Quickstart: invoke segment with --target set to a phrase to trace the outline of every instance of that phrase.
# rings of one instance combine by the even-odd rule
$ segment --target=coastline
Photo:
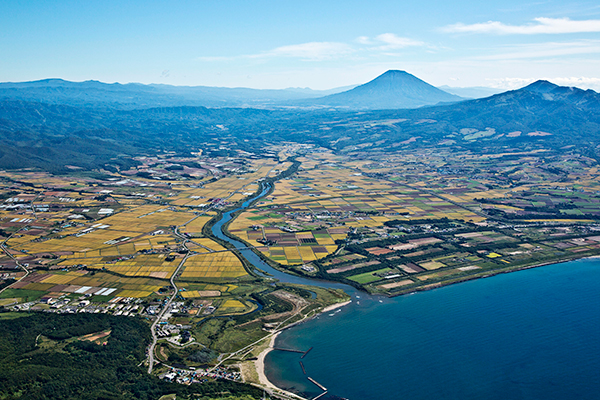
[[[371,345],[362,336],[367,324],[378,327],[375,322],[384,321],[384,327],[390,316],[402,315],[407,320],[394,325],[395,329],[381,330],[387,332],[399,331],[398,327],[403,327],[408,332],[418,333],[424,326],[424,321],[430,322],[434,328],[443,321],[446,326],[453,327],[453,315],[465,317],[465,321],[490,321],[503,329],[491,330],[493,334],[475,344],[482,350],[492,348],[487,341],[499,339],[503,344],[507,335],[494,333],[503,331],[504,327],[516,328],[520,331],[541,316],[546,320],[556,321],[561,316],[566,316],[568,321],[578,321],[570,318],[575,312],[561,312],[565,310],[590,310],[589,305],[597,294],[594,284],[600,276],[598,257],[591,259],[580,259],[566,263],[554,263],[544,268],[533,268],[516,275],[498,275],[496,279],[456,287],[451,290],[408,297],[398,301],[386,301],[382,304],[361,299],[359,305],[348,308],[346,313],[337,313],[334,318],[325,317],[301,327],[291,335],[285,334],[275,347],[305,350],[310,346],[316,346],[308,358],[317,363],[311,364],[305,359],[308,373],[330,389],[330,394],[352,398],[365,389],[361,382],[378,382],[378,369],[383,365],[395,365],[394,356],[403,352],[389,351],[391,346],[373,346],[377,352],[370,349]],[[283,375],[272,375],[276,382],[288,387],[298,387],[306,381],[306,376],[299,371],[296,359],[293,355],[282,357],[278,353],[274,353],[272,368],[281,368]],[[477,361],[477,365],[490,362],[490,368],[496,368],[495,377],[504,374],[504,351],[508,357],[512,345],[499,351],[494,350]],[[415,368],[430,364],[421,360],[433,359],[437,364],[437,351],[431,351],[416,363],[399,363],[398,371],[408,371],[407,376]],[[569,353],[560,350],[542,365],[542,374],[546,373],[545,365],[556,365],[556,373],[560,374],[561,365],[551,360],[572,360]],[[447,345],[446,338],[443,333],[433,337],[425,336],[418,346],[426,349],[430,343],[442,343],[435,350],[443,350]],[[573,347],[585,360],[594,344],[582,345],[573,342]],[[569,336],[561,329],[554,331],[538,330],[542,339],[553,337],[547,332],[552,332],[559,339]],[[379,398],[395,398],[393,388],[394,381],[385,379],[386,387],[385,395],[373,396]],[[561,296],[550,296],[554,301],[550,303],[527,303],[522,300],[545,300],[545,294],[561,292]],[[545,390],[543,380],[535,380],[541,375],[532,368],[527,382],[541,382],[540,390]],[[405,390],[406,398],[418,397],[420,383]],[[440,364],[451,368],[457,357],[449,350],[447,360]],[[523,351],[519,351],[508,365],[521,365]],[[468,387],[473,388],[481,382],[488,382],[483,374]],[[588,333],[597,332],[592,312]],[[589,386],[574,374],[571,379],[584,387]],[[522,389],[521,382],[508,380],[507,384],[515,384],[515,391]],[[469,325],[464,323],[465,329],[456,336],[468,335]],[[496,315],[489,314],[489,309],[504,310]],[[412,350],[410,346],[398,346],[405,353]],[[453,307],[429,307],[437,304],[451,304]],[[346,345],[343,350],[337,346],[341,338]],[[327,365],[331,363],[345,368],[333,369]],[[357,320],[354,315],[356,310],[364,318]],[[567,332],[571,323],[564,323],[564,327]],[[523,343],[526,347],[531,344],[527,338]],[[312,393],[315,388],[307,386],[306,390]],[[484,305],[474,299],[486,299]],[[583,283],[580,293],[576,288]],[[430,329],[437,332],[444,331],[443,329]],[[501,361],[496,362],[495,355],[499,356]],[[488,387],[493,394],[494,385]],[[455,380],[457,373],[447,383]],[[355,366],[360,359],[360,368]],[[491,297],[495,301],[486,303]],[[367,370],[375,373],[366,375]],[[439,386],[443,390],[448,386]],[[533,288],[540,289],[533,293]],[[349,348],[353,351],[344,351]]]
[[[285,389],[278,387],[267,378],[265,371],[265,359],[268,353],[273,350],[276,339],[283,331],[305,321],[306,319],[302,320],[290,325],[273,334],[267,347],[258,355],[257,359],[254,363],[258,376],[261,385],[269,389],[278,391],[291,398],[302,400],[306,400],[305,398],[285,390]],[[351,303],[353,301],[349,300],[344,302],[333,304],[322,309],[317,315],[325,313],[345,306]]]
[[[392,298],[396,297],[440,288],[468,281],[482,279],[502,274],[505,274],[530,269],[551,265],[589,259],[599,259],[600,255],[592,255],[594,256],[576,257],[571,257],[564,259],[553,261],[549,261],[518,267],[509,267],[506,269],[487,271],[481,275],[469,276],[464,277],[453,280],[444,281],[430,284],[387,295],[388,298]]]
[[[275,391],[288,397],[291,399],[306,400],[306,399],[300,396],[290,392],[278,387],[269,381],[265,373],[265,365],[264,361],[266,356],[269,352],[273,350],[274,344],[277,337],[282,331],[277,331],[271,338],[268,347],[261,352],[254,363],[256,370],[258,374],[260,384],[265,387],[271,390]]]
[[[322,309],[319,313],[320,314],[328,312],[345,306],[351,303],[353,301],[349,300],[344,302],[334,304],[326,307]]]
[[[463,282],[485,278],[501,274],[504,274],[556,264],[588,259],[600,259],[599,255],[584,257],[574,257],[563,260],[537,263],[536,264],[503,270],[493,271],[481,276],[466,277],[458,280],[441,283],[436,283],[428,285],[408,291],[391,295],[389,298],[405,295],[421,291],[427,291]],[[267,354],[272,351],[276,340],[280,333],[287,329],[299,324],[305,321],[305,319],[294,323],[275,333],[271,338],[268,347],[260,353],[255,362],[256,371],[257,371],[261,385],[289,397],[290,399],[305,400],[305,398],[278,387],[267,379],[265,372],[265,359]],[[344,302],[333,304],[324,308],[312,317],[340,308],[352,303],[352,299]]]

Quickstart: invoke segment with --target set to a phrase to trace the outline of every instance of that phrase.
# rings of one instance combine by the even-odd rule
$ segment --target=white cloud
[[[260,53],[235,56],[201,56],[196,59],[207,62],[219,62],[246,59],[263,59],[283,57],[290,58],[297,58],[306,61],[322,61],[345,57],[351,55],[359,55],[361,53],[377,51],[384,55],[390,55],[397,56],[398,54],[385,53],[388,51],[400,49],[412,46],[424,46],[425,43],[408,38],[400,37],[392,33],[385,33],[372,38],[365,36],[357,37],[356,42],[366,47],[361,47],[340,42],[311,42],[282,46],[266,51]]]
[[[271,50],[255,54],[250,54],[234,56],[201,56],[196,59],[207,62],[220,62],[247,59],[264,59],[280,57],[298,58],[309,61],[318,61],[330,59],[346,55],[355,51],[352,47],[344,43],[330,42],[310,42],[299,44],[282,46]]]
[[[379,48],[383,50],[397,49],[414,46],[423,46],[424,44],[423,42],[417,41],[409,38],[399,37],[392,33],[387,33],[379,35],[374,39],[383,44]]]
[[[531,78],[495,78],[493,79],[485,79],[489,82],[487,86],[494,88],[508,90],[513,90],[521,88],[534,82],[539,79]]]
[[[361,36],[356,39],[356,42],[368,46],[366,49],[371,50],[377,50],[384,51],[404,48],[414,46],[424,46],[425,43],[410,38],[400,37],[393,33],[384,33],[372,38],[365,36]]]
[[[556,78],[550,79],[553,83],[563,86],[572,86],[582,88],[589,88],[593,89],[597,91],[600,89],[600,78],[588,77],[560,77]]]
[[[315,61],[324,60],[334,58],[351,53],[354,51],[351,46],[344,43],[332,42],[310,42],[301,44],[282,46],[274,49],[265,53],[256,55],[255,57],[277,57],[281,56],[298,58],[306,60]]]
[[[412,46],[423,46],[425,43],[412,39],[398,36],[392,33],[385,33],[372,38],[365,36],[360,36],[355,41],[367,47],[361,48],[357,48],[345,43],[335,42],[312,42],[294,45],[282,46],[261,54],[255,55],[251,57],[293,57],[313,61],[326,60],[361,52],[362,51],[386,51],[400,49]]]
[[[600,32],[600,20],[571,20],[568,18],[547,18],[541,17],[534,19],[535,23],[523,25],[509,25],[496,21],[489,21],[484,23],[468,24],[459,23],[442,28],[443,31],[454,33],[474,33],[497,34],[522,34],[526,35],[533,34],[555,34]]]
[[[359,43],[365,45],[369,45],[373,44],[372,40],[369,37],[365,36],[361,36],[356,39],[356,41]]]

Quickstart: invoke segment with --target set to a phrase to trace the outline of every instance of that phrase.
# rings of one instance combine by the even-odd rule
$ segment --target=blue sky
[[[261,88],[306,87],[324,89],[366,82],[389,69],[405,70],[435,85],[498,87],[508,89],[522,86],[536,79],[549,79],[556,83],[600,90],[600,3],[596,1],[542,1],[528,2],[509,0],[491,3],[470,0],[450,1],[326,1],[260,1],[206,0],[184,1],[34,1],[0,0],[0,81],[25,81],[54,77],[77,81],[94,79],[106,82],[130,82]]]

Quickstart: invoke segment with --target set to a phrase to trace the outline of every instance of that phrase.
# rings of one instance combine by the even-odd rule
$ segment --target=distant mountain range
[[[244,88],[233,88],[198,86],[175,86],[160,84],[147,85],[134,83],[126,84],[113,83],[109,84],[96,81],[72,82],[59,79],[46,79],[38,81],[13,83],[0,83],[0,100],[18,100],[83,107],[108,107],[118,109],[131,109],[161,107],[194,106],[215,107],[266,107],[292,100],[321,97],[346,90],[352,87],[344,87],[327,90],[314,90],[306,88],[292,88],[277,90],[264,90]]]
[[[404,71],[390,70],[371,81],[362,85],[332,89],[323,91],[298,88],[291,88],[279,90],[262,90],[243,88],[230,88],[199,86],[194,87],[157,84],[148,85],[138,84],[109,84],[96,81],[71,82],[60,79],[47,79],[39,81],[15,83],[0,83],[0,99],[20,100],[80,107],[105,107],[122,110],[159,107],[200,106],[216,108],[229,107],[280,108],[292,107],[297,108],[338,108],[343,110],[386,109],[414,108],[446,102],[456,102],[464,99],[433,86]]]
[[[473,151],[511,149],[560,149],[565,146],[578,146],[582,153],[600,160],[600,95],[594,91],[556,85],[546,81],[538,81],[521,89],[473,100],[463,100],[433,87],[405,72],[389,71],[371,82],[343,92],[309,100],[313,105],[289,107],[229,107],[209,108],[190,105],[169,106],[174,103],[186,103],[188,97],[199,99],[194,90],[207,94],[206,88],[177,88],[158,85],[110,85],[98,82],[75,83],[56,80],[49,80],[18,84],[0,84],[0,168],[38,167],[60,171],[66,165],[75,165],[88,169],[126,164],[130,156],[166,151],[186,152],[201,148],[208,152],[221,152],[221,140],[238,145],[248,151],[262,151],[264,144],[287,140],[318,145],[345,152],[357,149],[386,152],[391,148],[409,148],[423,146],[462,146]],[[249,89],[259,104],[271,95]],[[231,89],[228,102],[232,101],[233,93],[242,96],[244,89]],[[393,109],[409,102],[418,108]],[[345,108],[323,105],[326,101],[332,104],[346,104]],[[291,100],[285,102],[308,104],[307,100]],[[387,109],[369,111],[368,106]],[[224,91],[215,90],[222,99]],[[439,103],[426,106],[426,101]]]
[[[453,124],[455,130],[461,127],[478,129],[493,128],[500,132],[522,131],[524,134],[533,131],[545,131],[552,134],[562,133],[566,136],[584,138],[588,129],[593,127],[592,131],[600,140],[600,94],[592,90],[584,90],[572,87],[562,87],[544,80],[540,80],[520,89],[506,92],[480,99],[471,100],[449,105],[428,108],[422,110],[418,113],[420,117]],[[418,114],[414,112],[407,115]]]

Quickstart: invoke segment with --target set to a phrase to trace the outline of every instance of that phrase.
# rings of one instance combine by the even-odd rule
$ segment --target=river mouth
[[[356,299],[338,312],[321,314],[317,318],[281,333],[277,341],[277,347],[305,350],[313,348],[303,360],[293,353],[272,350],[266,357],[266,375],[275,385],[311,399],[323,392],[306,378],[312,378],[328,389],[328,394],[320,399],[334,399],[333,395],[354,400],[387,399],[492,399],[595,399],[600,388],[597,372],[600,368],[600,296],[597,289],[600,278],[600,260],[580,260],[493,276],[410,295],[375,301]]]
[[[239,207],[226,213],[211,229],[215,236],[232,244],[253,265],[281,282],[343,289],[352,296],[352,303],[340,309],[331,311],[282,332],[276,340],[276,347],[312,351],[303,358],[297,352],[271,351],[265,358],[265,372],[270,381],[282,388],[312,398],[324,393],[308,376],[329,390],[322,400],[345,398],[356,400],[408,398],[413,400],[446,399],[535,399],[596,398],[600,386],[596,373],[600,368],[600,300],[597,289],[600,278],[600,260],[582,260],[504,274],[395,298],[372,297],[349,285],[294,276],[272,268],[244,244],[223,234],[222,229],[236,211],[245,209],[270,191],[270,183],[264,183],[261,193],[247,200]]]

